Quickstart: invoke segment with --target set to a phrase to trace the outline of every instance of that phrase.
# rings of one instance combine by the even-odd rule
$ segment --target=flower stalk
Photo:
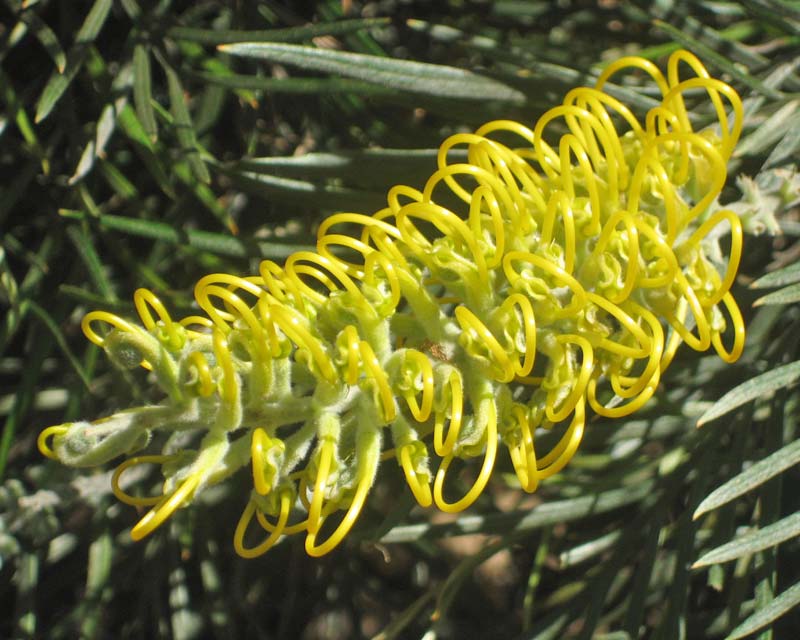
[[[297,252],[282,266],[266,259],[254,275],[211,274],[198,281],[194,295],[203,314],[175,320],[154,293],[141,288],[133,296],[140,324],[104,311],[92,311],[83,320],[84,333],[120,366],[148,368],[166,397],[163,405],[129,410],[93,423],[81,422],[47,428],[38,439],[43,454],[75,466],[102,464],[146,447],[153,431],[170,434],[160,453],[132,456],[118,467],[111,484],[122,502],[151,508],[131,531],[137,541],[152,532],[206,488],[247,467],[254,485],[234,535],[234,549],[244,557],[260,556],[286,535],[305,532],[307,553],[319,557],[339,545],[359,517],[382,460],[395,459],[419,505],[456,513],[471,506],[480,496],[504,447],[525,492],[567,466],[580,444],[589,411],[612,418],[633,414],[651,398],[681,343],[701,352],[713,347],[724,361],[734,362],[742,352],[746,330],[731,290],[741,256],[742,230],[738,215],[716,205],[742,124],[742,104],[734,89],[711,76],[693,54],[679,50],[669,58],[666,75],[646,59],[627,57],[608,65],[593,88],[575,88],[531,128],[503,119],[446,139],[438,153],[438,168],[421,189],[400,185],[389,190],[386,207],[374,214],[338,213],[321,223],[315,252]],[[642,121],[602,87],[624,69],[636,69],[651,77],[663,99]],[[142,464],[159,465],[166,480],[162,496],[136,497],[120,487],[125,470]],[[715,127],[695,132],[683,96],[703,91],[717,115]],[[466,487],[449,486],[456,460],[476,460],[476,479]],[[723,229],[730,233],[731,247],[727,261],[716,244]],[[560,434],[550,450],[542,450],[538,437],[545,430]],[[451,149],[466,147],[467,162],[450,162]],[[263,530],[261,542],[249,544],[255,523]],[[454,195],[461,207],[445,207]]]

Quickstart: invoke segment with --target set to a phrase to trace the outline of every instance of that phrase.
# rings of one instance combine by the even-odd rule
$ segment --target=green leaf
[[[774,304],[782,305],[789,304],[800,301],[800,283],[797,283],[766,295],[756,300],[752,306],[756,306]]]
[[[161,222],[104,214],[96,218],[101,227],[139,237],[154,239],[174,245],[183,245],[216,254],[237,257],[254,256],[273,259],[283,259],[299,250],[313,250],[312,246],[306,245],[259,241],[245,241],[239,238],[222,234],[191,229],[180,230]],[[67,218],[81,220],[89,218],[88,214],[80,211],[61,209],[59,214]]]
[[[87,390],[91,389],[91,379],[79,359],[75,356],[70,348],[67,340],[59,325],[48,312],[32,300],[27,300],[30,310],[52,334],[61,350],[78,375]]]
[[[76,37],[75,44],[68,53],[64,73],[56,72],[50,77],[37,103],[35,122],[41,122],[50,114],[83,65],[88,55],[88,45],[94,41],[102,28],[113,4],[113,0],[96,0],[79,31]]]
[[[765,275],[753,282],[750,286],[752,288],[770,288],[789,284],[800,281],[800,260],[778,270]]]
[[[112,284],[108,277],[90,236],[80,225],[68,225],[66,233],[76,250],[79,257],[86,268],[90,279],[99,293],[105,298],[115,302],[116,298]]]
[[[389,95],[398,93],[395,89],[362,81],[345,78],[277,78],[238,74],[226,74],[194,72],[192,76],[202,81],[235,90],[265,91],[274,94],[314,94],[349,93],[363,95]]]
[[[172,38],[212,45],[227,43],[252,42],[287,42],[305,40],[324,35],[341,35],[365,29],[389,25],[390,18],[380,18],[353,19],[284,29],[255,30],[205,29],[186,27],[173,27],[168,30],[167,35]]]
[[[800,463],[800,440],[797,440],[777,451],[738,474],[719,487],[706,497],[696,509],[692,518],[696,519],[704,514],[715,509],[760,486],[773,477]]]
[[[157,138],[157,125],[152,103],[151,85],[152,81],[149,51],[145,45],[137,44],[134,49],[133,65],[134,83],[133,88],[134,102],[137,114],[147,135],[154,142]]]
[[[699,419],[697,423],[698,427],[728,413],[746,403],[765,394],[787,386],[791,384],[800,377],[800,360],[771,370],[757,376],[736,387],[727,393],[710,407]]]
[[[723,563],[773,547],[785,541],[800,535],[800,511],[797,512],[761,529],[750,532],[741,536],[706,553],[692,565],[692,568],[698,568],[709,565]]]
[[[190,167],[196,178],[203,183],[209,183],[211,179],[207,168],[197,150],[197,142],[194,127],[185,99],[184,90],[177,73],[169,64],[162,60],[161,63],[167,77],[170,102],[170,110],[173,117],[177,136]]]
[[[629,487],[601,492],[563,500],[542,503],[534,508],[515,512],[485,515],[462,515],[452,522],[441,524],[420,523],[395,527],[379,539],[381,543],[407,542],[476,533],[500,533],[507,534],[513,531],[526,531],[575,520],[608,512],[641,501],[653,491],[653,481],[645,481]]]
[[[763,608],[753,613],[732,631],[724,640],[739,640],[771,624],[790,611],[800,605],[800,581],[783,592]]]
[[[67,59],[57,37],[50,27],[35,13],[31,11],[24,11],[21,15],[21,20],[30,28],[53,61],[59,73],[63,73],[66,67]]]
[[[296,45],[259,43],[222,44],[219,49],[225,53],[296,66],[304,69],[340,75],[417,94],[467,100],[482,100],[490,99],[521,103],[525,101],[524,95],[517,90],[496,80],[454,67],[403,60]]]

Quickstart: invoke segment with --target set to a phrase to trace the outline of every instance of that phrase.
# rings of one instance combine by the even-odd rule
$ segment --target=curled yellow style
[[[534,491],[541,481],[563,469],[579,447],[589,411],[612,418],[631,414],[648,402],[681,342],[700,352],[712,348],[728,363],[740,356],[746,331],[731,291],[743,248],[740,218],[716,205],[742,124],[742,104],[734,89],[711,76],[693,54],[679,50],[669,58],[666,75],[648,60],[628,56],[608,65],[593,88],[576,88],[532,127],[503,119],[446,139],[438,153],[438,167],[421,189],[398,185],[389,191],[386,207],[374,214],[338,213],[320,225],[316,252],[298,251],[282,266],[266,259],[256,275],[211,274],[198,281],[194,295],[204,314],[175,321],[154,293],[139,289],[134,298],[141,325],[100,310],[87,315],[82,326],[88,338],[105,349],[118,365],[149,368],[169,399],[162,405],[130,410],[91,424],[84,422],[47,428],[38,441],[43,454],[77,466],[99,464],[145,446],[155,430],[188,435],[168,439],[159,454],[135,456],[122,463],[112,479],[115,494],[125,503],[150,509],[133,529],[134,539],[146,536],[206,488],[247,467],[254,486],[234,535],[235,550],[244,557],[260,556],[286,535],[305,532],[307,553],[322,556],[342,542],[361,512],[382,460],[395,458],[418,504],[456,513],[476,502],[487,484],[504,445],[523,490]],[[611,77],[630,67],[650,76],[662,100],[641,119],[603,88]],[[160,465],[166,481],[162,494],[138,496],[120,485],[125,472],[137,465]],[[696,132],[684,101],[687,93],[704,94],[717,118],[712,127]],[[729,259],[721,265],[714,244],[723,233],[730,234]],[[465,483],[453,470],[474,457],[471,480]],[[455,150],[466,150],[466,161],[450,161]]]

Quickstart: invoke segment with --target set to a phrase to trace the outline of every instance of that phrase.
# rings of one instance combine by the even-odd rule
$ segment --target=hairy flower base
[[[540,119],[533,130],[513,121],[493,121],[471,134],[456,134],[442,143],[437,169],[421,190],[399,185],[388,192],[388,206],[371,216],[341,212],[322,222],[315,252],[296,252],[282,266],[266,260],[254,276],[212,274],[198,281],[194,296],[205,314],[174,320],[153,292],[140,288],[134,298],[141,326],[104,311],[90,312],[83,321],[85,334],[121,366],[148,368],[168,398],[163,405],[137,408],[100,420],[49,427],[38,440],[44,454],[75,466],[97,465],[146,446],[154,430],[170,433],[159,454],[135,456],[120,464],[113,478],[114,492],[123,503],[151,508],[131,532],[135,540],[146,536],[206,487],[249,465],[254,488],[233,538],[236,551],[247,558],[263,554],[284,535],[305,532],[307,553],[322,556],[341,542],[361,512],[381,460],[396,459],[418,504],[456,513],[472,504],[486,487],[503,443],[523,489],[529,491],[567,465],[581,442],[588,408],[605,417],[627,416],[648,402],[682,341],[699,352],[713,347],[725,361],[735,361],[743,349],[744,326],[730,290],[742,252],[740,218],[715,206],[742,123],[741,99],[729,86],[711,77],[694,55],[681,50],[670,56],[666,76],[644,58],[623,58],[608,66],[594,88],[577,88]],[[663,98],[641,123],[627,107],[602,89],[611,75],[631,66],[651,76]],[[135,497],[120,487],[124,472],[137,465],[159,465],[167,482],[160,497]],[[684,93],[704,91],[717,116],[716,128],[695,132],[684,104]],[[482,458],[475,480],[460,491],[444,488],[456,459]],[[256,547],[245,543],[253,517],[265,532]],[[717,242],[728,231],[732,241],[726,265]],[[466,146],[468,162],[450,163],[450,150]],[[555,147],[547,142],[547,127],[564,131]],[[519,139],[513,149],[499,140]],[[387,427],[392,446],[383,445]]]

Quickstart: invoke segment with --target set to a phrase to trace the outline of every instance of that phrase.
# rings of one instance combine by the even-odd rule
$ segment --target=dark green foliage
[[[787,0],[624,2],[483,0],[344,2],[192,2],[0,0],[0,473],[0,637],[7,638],[434,638],[689,638],[795,638],[800,571],[797,481],[798,367],[800,348],[798,180],[789,169],[798,149],[800,6]],[[279,260],[312,243],[314,224],[334,209],[371,212],[382,206],[385,191],[398,181],[417,185],[434,170],[433,152],[446,134],[500,117],[532,122],[573,86],[591,82],[604,61],[631,52],[657,60],[679,46],[692,50],[743,94],[747,116],[740,153],[730,171],[755,178],[727,191],[750,232],[736,294],[749,325],[746,353],[734,367],[682,350],[655,398],[631,418],[590,421],[582,448],[567,470],[530,497],[500,480],[511,461],[502,461],[492,487],[475,506],[452,521],[416,509],[399,473],[387,468],[349,541],[323,560],[307,559],[297,539],[279,545],[263,558],[246,562],[234,555],[230,540],[249,491],[246,477],[208,495],[207,503],[182,512],[146,542],[134,545],[127,534],[137,515],[110,496],[109,473],[75,473],[39,457],[35,439],[45,425],[102,415],[150,399],[146,376],[115,370],[79,332],[80,315],[95,307],[133,314],[132,291],[148,286],[178,315],[190,312],[194,281],[213,270],[251,273],[263,257]],[[611,89],[643,113],[654,101],[632,83]],[[262,60],[231,55],[243,49],[218,44],[264,42]],[[156,487],[155,473],[140,482]]]

